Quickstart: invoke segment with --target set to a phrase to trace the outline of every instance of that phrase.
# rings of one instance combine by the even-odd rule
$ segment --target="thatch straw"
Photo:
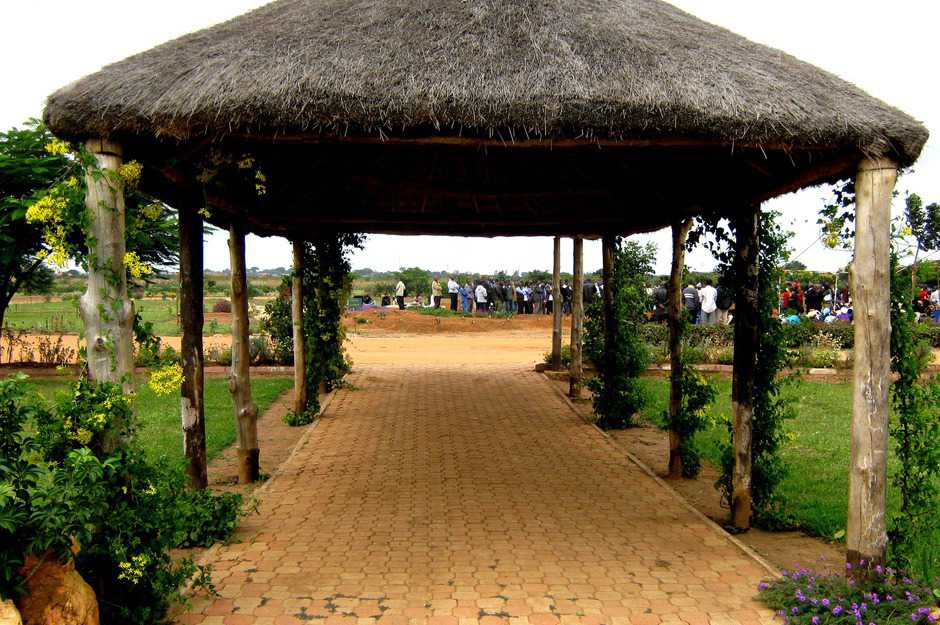
[[[903,165],[915,160],[928,136],[923,125],[827,72],[700,20],[660,0],[280,0],[228,22],[181,38],[110,66],[51,95],[45,117],[53,131],[67,136],[120,135],[165,136],[178,139],[231,134],[319,133],[394,134],[413,132],[511,137],[698,138],[721,141],[849,148],[869,152],[893,152]]]

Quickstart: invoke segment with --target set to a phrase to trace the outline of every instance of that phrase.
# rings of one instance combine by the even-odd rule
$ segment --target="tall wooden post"
[[[617,348],[616,344],[618,337],[616,320],[614,316],[613,303],[614,292],[613,285],[613,271],[615,247],[615,238],[611,235],[605,235],[602,240],[602,265],[604,330],[604,352],[603,356],[604,364],[600,373],[604,380],[605,389],[614,389],[615,385],[614,377],[616,368],[612,362]],[[598,417],[609,417],[613,415],[598,415]]]
[[[686,238],[693,222],[690,218],[672,226],[672,260],[668,296],[668,317],[670,364],[670,390],[669,413],[671,423],[675,423],[681,414],[683,401],[682,388],[682,373],[681,332],[683,320],[682,285]],[[683,465],[680,453],[681,433],[671,427],[669,434],[669,456],[668,469],[670,478],[681,478],[683,471]]]
[[[887,543],[885,514],[886,498],[890,369],[890,218],[891,198],[897,174],[897,164],[887,159],[879,158],[862,160],[856,179],[856,238],[852,277],[855,334],[853,411],[847,528],[847,560],[857,570],[862,559],[870,566],[883,562]]]
[[[293,344],[294,376],[294,414],[300,414],[306,411],[307,407],[306,360],[306,353],[303,323],[303,257],[304,243],[300,241],[293,241],[292,312]]]
[[[184,452],[187,459],[187,472],[191,488],[202,489],[207,487],[206,445],[204,412],[203,305],[203,219],[193,207],[179,208],[180,270],[180,289],[179,302],[182,328],[181,349],[183,380],[181,387],[181,414]]]
[[[735,231],[735,273],[738,279],[735,303],[732,396],[734,466],[732,478],[732,523],[736,528],[749,529],[751,516],[752,432],[754,383],[759,337],[758,329],[759,255],[759,207],[745,206],[734,219]]]
[[[229,241],[231,264],[232,334],[232,358],[230,384],[230,390],[233,395],[237,430],[239,482],[243,484],[256,481],[259,476],[259,452],[257,434],[257,407],[252,403],[250,386],[249,323],[246,268],[245,263],[245,228],[240,224],[232,222]]]
[[[562,328],[562,301],[560,279],[561,253],[561,238],[557,235],[554,240],[553,275],[553,288],[552,292],[553,302],[552,308],[553,312],[552,357],[551,368],[556,371],[561,370]]]
[[[569,369],[569,396],[574,399],[580,399],[583,383],[582,354],[583,295],[583,239],[577,235],[573,240],[573,266],[572,301],[570,343],[571,361]]]
[[[134,307],[127,294],[127,283],[124,265],[125,245],[125,208],[123,186],[117,173],[122,163],[122,152],[120,144],[104,139],[93,139],[86,143],[87,150],[94,156],[97,167],[103,175],[89,169],[86,179],[86,204],[89,220],[87,234],[90,249],[87,288],[80,300],[80,310],[85,329],[87,365],[90,379],[101,382],[120,382],[128,394],[134,389],[133,323]],[[115,423],[104,436],[103,447],[106,452],[112,451],[127,438],[130,424]]]

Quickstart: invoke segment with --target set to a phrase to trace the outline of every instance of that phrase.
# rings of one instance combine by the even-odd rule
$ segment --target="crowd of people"
[[[500,312],[514,314],[553,314],[555,302],[551,283],[482,278],[461,283],[451,276],[444,276],[442,280],[432,278],[427,301],[421,293],[408,293],[405,283],[399,279],[395,291],[395,302],[388,294],[382,298],[382,305],[396,305],[402,310],[409,306],[430,306],[436,308],[446,305],[453,311],[481,314]],[[837,322],[853,322],[852,299],[847,287],[838,288],[824,282],[807,282],[805,288],[799,279],[782,284],[775,313],[782,323],[795,324],[806,321]],[[681,291],[681,301],[690,321],[697,324],[727,324],[732,320],[734,296],[729,290],[708,279],[696,284],[689,284]],[[911,303],[919,320],[931,320],[940,324],[940,287],[932,290],[922,286]],[[668,285],[666,281],[647,288],[650,301],[648,315],[652,321],[665,321],[668,316]],[[602,295],[604,286],[601,282],[588,279],[583,284],[583,298],[585,307]],[[571,314],[572,286],[566,281],[561,284],[561,303],[563,315]]]
[[[500,312],[515,314],[553,314],[555,304],[552,284],[547,282],[531,282],[483,278],[461,284],[452,277],[445,275],[443,281],[432,278],[427,305],[421,293],[409,293],[404,282],[399,279],[395,291],[395,298],[398,308],[403,310],[409,306],[422,306],[441,307],[445,290],[448,298],[447,304],[451,311],[481,314]],[[585,280],[582,291],[585,305],[602,295],[603,285],[599,282]],[[566,281],[560,285],[562,314],[571,314],[572,286]]]

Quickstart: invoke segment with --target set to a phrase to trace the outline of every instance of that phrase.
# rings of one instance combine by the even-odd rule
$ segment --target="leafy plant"
[[[633,241],[623,241],[618,238],[615,243],[614,260],[610,284],[604,287],[611,289],[613,300],[612,348],[608,350],[605,344],[603,304],[598,300],[588,306],[585,324],[585,352],[601,374],[590,379],[587,384],[593,394],[593,405],[598,425],[604,429],[632,427],[635,414],[643,408],[647,400],[644,390],[637,379],[649,364],[649,353],[640,335],[640,326],[644,323],[648,302],[645,286],[653,272],[656,248],[651,245],[643,246]]]
[[[940,569],[940,554],[922,547],[940,528],[937,512],[940,508],[940,380],[936,375],[926,380],[923,376],[932,356],[928,347],[915,333],[916,321],[913,309],[909,304],[910,287],[897,273],[898,255],[892,251],[891,310],[891,345],[892,371],[898,376],[891,387],[891,399],[898,417],[890,426],[900,467],[892,478],[892,483],[899,490],[901,501],[900,512],[892,519],[889,533],[892,559],[910,570],[917,570],[925,576]]]
[[[288,411],[283,418],[284,423],[292,427],[295,427],[307,425],[313,422],[315,415],[309,411],[306,411],[299,413],[292,411]]]
[[[759,585],[759,598],[791,625],[856,625],[860,623],[879,625],[923,625],[937,621],[937,593],[928,585],[911,579],[892,569],[875,566],[860,580],[850,580],[841,575],[824,575],[802,568],[792,572],[784,571],[783,576]]]

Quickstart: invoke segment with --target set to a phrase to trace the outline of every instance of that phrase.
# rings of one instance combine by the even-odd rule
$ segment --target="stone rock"
[[[22,620],[20,614],[12,600],[4,600],[0,602],[0,625],[22,625]]]
[[[94,591],[74,568],[74,563],[63,564],[52,555],[47,555],[43,561],[34,556],[28,557],[23,568],[24,574],[32,573],[26,583],[26,592],[17,602],[22,617],[23,625],[99,625],[99,613],[97,601]]]

